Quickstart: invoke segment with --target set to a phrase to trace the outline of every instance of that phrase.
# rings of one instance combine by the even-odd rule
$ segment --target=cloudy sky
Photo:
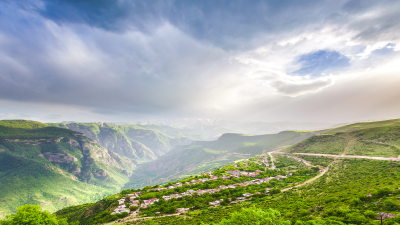
[[[244,121],[344,122],[361,120],[400,117],[400,0],[333,0],[329,1],[313,0],[206,0],[198,1],[176,0],[155,1],[137,0],[1,0],[0,5],[0,119],[34,119],[42,121],[133,121],[161,118],[214,118]]]

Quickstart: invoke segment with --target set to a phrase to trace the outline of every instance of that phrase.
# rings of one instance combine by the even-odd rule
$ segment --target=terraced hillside
[[[16,120],[12,121],[0,121],[0,217],[9,214],[19,206],[25,204],[40,204],[45,209],[54,211],[71,204],[80,204],[97,200],[107,195],[117,192],[129,180],[129,176],[136,166],[130,159],[112,152],[106,149],[95,141],[77,132],[68,129],[53,127],[42,123],[31,121]]]

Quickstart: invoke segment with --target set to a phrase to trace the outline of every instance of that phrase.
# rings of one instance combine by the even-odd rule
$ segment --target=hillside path
[[[271,169],[276,169],[276,166],[275,166],[273,157],[271,153],[270,152],[268,153],[271,158],[271,165],[272,165]]]
[[[332,163],[336,161],[334,161],[332,162],[328,165],[326,169],[323,169],[323,172],[319,174],[311,179],[304,182],[298,185],[291,187],[280,190],[283,192],[290,190],[293,188],[295,188],[303,186],[313,182],[314,181],[322,176],[327,172],[328,172]]]

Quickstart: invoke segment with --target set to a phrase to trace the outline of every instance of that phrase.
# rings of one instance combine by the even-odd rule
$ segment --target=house
[[[177,213],[188,213],[189,209],[190,208],[177,208]]]
[[[122,208],[118,208],[114,210],[111,214],[111,215],[118,214],[125,212],[130,213],[130,210],[128,209]]]
[[[187,193],[189,193],[191,196],[194,192],[195,193],[197,192],[193,190],[188,190]]]
[[[265,181],[263,182],[268,182],[269,184],[270,179],[269,178],[265,178],[261,180]]]
[[[120,205],[124,205],[125,203],[125,198],[120,199],[118,200],[119,204]]]
[[[191,183],[189,182],[185,182],[185,185],[191,185]]]
[[[248,174],[248,172],[241,171],[240,174],[240,175],[245,176],[249,175]]]
[[[153,198],[149,200],[152,202],[153,203],[159,201],[157,198]]]
[[[254,195],[250,193],[246,193],[242,195],[245,197],[248,197]]]
[[[235,185],[228,185],[228,188],[235,188]]]
[[[133,200],[137,197],[130,197],[129,200],[130,202],[135,201]]]
[[[139,206],[139,200],[134,200],[133,202],[132,200],[130,206]]]
[[[176,198],[183,197],[179,194],[171,194],[170,197],[172,198]]]
[[[165,201],[171,200],[169,199],[172,197],[168,196],[163,196],[162,197],[164,200]]]
[[[211,194],[215,193],[216,192],[218,191],[215,189],[210,189],[208,192]]]
[[[222,199],[218,200],[212,202],[209,202],[210,205],[215,206],[220,206],[220,203],[224,200]]]
[[[260,174],[256,173],[249,173],[248,176],[252,177],[256,177]]]
[[[203,190],[198,190],[197,193],[199,195],[203,195],[201,194],[207,193]]]

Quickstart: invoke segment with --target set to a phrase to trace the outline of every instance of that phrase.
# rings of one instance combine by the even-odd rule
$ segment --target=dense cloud
[[[67,114],[74,118],[88,120],[88,118],[111,120],[115,118],[132,121],[142,118],[163,117],[215,117],[235,119],[268,120],[303,120],[298,116],[286,112],[302,106],[312,105],[322,98],[331,99],[334,94],[331,90],[346,92],[356,88],[364,97],[378,82],[366,82],[367,71],[374,71],[373,75],[393,79],[397,68],[383,69],[385,63],[399,58],[399,35],[400,3],[396,1],[241,1],[151,1],[102,0],[98,1],[68,0],[49,1],[27,0],[18,2],[8,1],[0,3],[0,100],[4,106],[0,113],[5,118],[18,117],[18,110],[44,120],[59,120],[60,115]],[[356,109],[352,109],[347,117],[340,117],[326,113],[318,121],[337,120],[356,120]],[[360,109],[379,102],[385,95],[381,94],[370,102],[365,100]],[[317,118],[305,110],[303,115],[305,120]],[[365,118],[374,118],[379,112],[366,112]],[[386,92],[396,96],[397,90],[383,87]],[[399,112],[388,106],[381,106],[383,111]],[[341,99],[330,101],[339,107]],[[359,89],[362,82],[367,83]]]

